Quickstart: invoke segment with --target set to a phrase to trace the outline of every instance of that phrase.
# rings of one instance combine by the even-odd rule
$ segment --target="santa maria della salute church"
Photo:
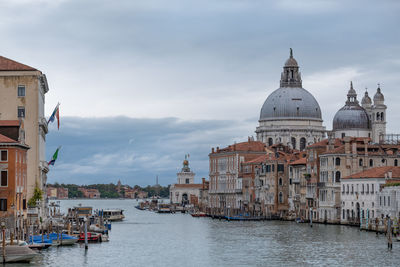
[[[344,106],[338,110],[333,119],[332,131],[327,131],[323,124],[321,113],[321,109],[317,101],[312,94],[302,87],[302,81],[298,63],[293,56],[292,48],[289,57],[285,63],[281,76],[280,87],[270,94],[265,101],[261,109],[259,122],[259,126],[256,128],[257,140],[269,145],[280,144],[287,145],[294,149],[303,150],[309,145],[319,142],[325,138],[327,133],[334,138],[342,138],[346,136],[357,137],[370,137],[373,143],[377,143],[385,137],[386,133],[386,107],[384,103],[384,97],[379,86],[373,98],[373,103],[366,90],[360,105],[357,99],[357,94],[351,82]]]

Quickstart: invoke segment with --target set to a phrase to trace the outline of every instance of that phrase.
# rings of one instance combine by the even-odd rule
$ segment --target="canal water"
[[[333,265],[368,266],[400,266],[400,242],[393,243],[393,251],[388,251],[385,237],[371,232],[360,231],[356,228],[343,226],[315,224],[310,228],[308,224],[297,224],[293,222],[274,221],[254,222],[231,222],[215,220],[208,218],[194,218],[187,214],[159,214],[147,211],[141,211],[134,208],[137,204],[136,200],[63,200],[60,207],[64,210],[80,204],[87,206],[91,206],[95,209],[118,208],[124,209],[125,221],[113,223],[109,242],[90,244],[87,252],[80,243],[70,247],[55,247],[41,253],[29,266],[191,266],[291,266],[308,265],[329,266]]]

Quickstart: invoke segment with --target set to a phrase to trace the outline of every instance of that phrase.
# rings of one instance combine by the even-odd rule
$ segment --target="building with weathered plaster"
[[[5,221],[7,229],[17,229],[21,230],[23,226],[23,221],[26,217],[27,209],[27,152],[29,148],[24,142],[23,136],[20,138],[19,134],[21,133],[19,125],[19,121],[0,121],[0,203],[0,220]]]
[[[214,147],[209,155],[209,175],[210,179],[209,184],[209,203],[208,203],[210,210],[213,214],[231,214],[231,215],[240,213],[243,208],[242,191],[242,179],[239,179],[239,175],[241,163],[254,159],[265,153],[265,144],[258,141],[253,141],[250,137],[247,142],[236,143],[225,148],[220,149],[218,146],[215,150]]]
[[[27,153],[27,189],[28,199],[32,196],[36,184],[44,193],[44,200],[46,192],[45,188],[47,180],[48,165],[45,156],[46,135],[48,131],[46,118],[44,113],[45,95],[49,90],[46,77],[42,72],[34,68],[0,56],[0,93],[2,97],[0,99],[0,120],[19,120],[21,123],[22,133],[25,137],[25,143],[29,145],[30,149]],[[45,209],[45,201],[42,201],[42,205],[40,211],[43,219],[47,213]]]
[[[304,150],[307,145],[320,141],[325,137],[325,127],[321,124],[323,123],[320,106],[312,94],[302,87],[302,82],[301,75],[297,61],[294,59],[292,51],[290,49],[290,57],[285,63],[281,74],[280,87],[269,95],[262,106],[260,114],[259,125],[256,129],[257,140],[269,145],[278,144],[286,145],[298,150]]]
[[[289,164],[289,195],[288,199],[289,203],[289,213],[293,214],[297,218],[307,219],[308,217],[306,195],[307,183],[305,175],[307,173],[306,170],[306,154],[305,156]]]

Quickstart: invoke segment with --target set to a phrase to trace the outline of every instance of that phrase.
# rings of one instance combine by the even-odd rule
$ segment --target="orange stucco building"
[[[27,152],[29,148],[22,139],[18,141],[4,135],[3,132],[0,128],[0,211],[0,218],[5,218],[8,227],[14,228],[21,224],[27,209]],[[2,121],[1,125],[7,124],[8,129],[15,128],[19,130],[19,121],[7,121],[9,122]]]

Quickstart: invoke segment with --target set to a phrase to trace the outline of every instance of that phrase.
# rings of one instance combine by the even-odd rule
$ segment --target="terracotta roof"
[[[325,139],[321,140],[321,141],[308,146],[306,147],[308,148],[312,148],[316,147],[327,146],[328,144],[329,139]],[[336,138],[335,137],[333,144],[335,147],[338,146],[342,145],[342,139]]]
[[[325,152],[321,153],[321,155],[326,154],[344,154],[345,152],[345,146],[343,145],[338,147],[337,147],[331,150],[329,150]]]
[[[16,143],[18,142],[8,137],[1,134],[0,135],[0,143]]]
[[[306,165],[306,158],[301,158],[297,160],[289,164],[292,165]]]
[[[385,178],[385,174],[389,172],[390,170],[392,173],[392,178],[400,178],[400,167],[394,166],[384,166],[382,167],[377,167],[369,169],[365,171],[361,172],[345,177],[342,178],[345,179],[351,179],[370,178]]]
[[[37,69],[31,67],[15,61],[2,56],[0,56],[0,71],[37,71]]]
[[[248,142],[243,142],[234,144],[224,148],[220,149],[219,152],[224,152],[243,151],[253,151],[260,152],[265,151],[265,149],[266,145],[263,143],[259,141],[246,141]]]
[[[266,161],[267,155],[265,154],[263,155],[262,155],[246,162],[244,163],[262,163]]]
[[[16,120],[0,120],[0,126],[18,126],[20,125],[20,121]]]
[[[198,188],[200,189],[204,186],[201,184],[174,184],[174,187],[177,188],[192,188],[196,189]]]

